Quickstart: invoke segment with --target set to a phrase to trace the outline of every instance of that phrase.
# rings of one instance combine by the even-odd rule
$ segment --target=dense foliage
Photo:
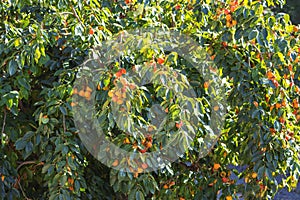
[[[218,195],[227,200],[234,199],[241,193],[245,199],[271,198],[283,187],[291,188],[296,186],[300,173],[299,151],[300,113],[299,109],[300,79],[299,55],[300,51],[299,28],[291,23],[289,15],[282,13],[274,15],[270,8],[281,5],[282,1],[239,0],[231,1],[227,0],[149,1],[136,0],[114,1],[82,0],[77,1],[63,0],[38,1],[32,0],[2,0],[0,7],[0,80],[1,136],[0,163],[0,195],[1,199],[135,199],[215,199]],[[123,30],[135,29],[140,27],[168,28],[188,34],[206,50],[226,82],[226,90],[228,109],[222,134],[210,153],[199,160],[198,154],[202,151],[197,144],[197,136],[193,147],[186,150],[185,155],[170,165],[154,172],[141,173],[142,171],[125,172],[113,170],[102,164],[89,153],[78,136],[78,130],[74,124],[72,95],[84,96],[89,100],[91,93],[87,90],[82,94],[72,88],[80,65],[97,45]],[[126,80],[126,72],[132,71],[132,66],[145,62],[162,64],[173,67],[179,72],[184,71],[184,59],[169,52],[147,50],[146,54],[142,51],[134,52],[129,61],[119,64],[115,63],[95,87],[99,105],[120,100],[116,92],[116,80]],[[143,153],[137,146],[153,151],[160,145],[155,138],[143,140],[116,130],[110,136],[115,143],[128,149]],[[162,103],[163,94],[151,99],[158,85],[153,85],[138,98],[134,98],[136,110],[143,109],[153,103]],[[207,84],[191,70],[185,74],[193,84],[194,89],[205,96]],[[169,109],[167,114],[174,115],[170,124],[178,128],[181,124],[175,117],[181,108]],[[110,110],[101,107],[107,115],[103,123],[112,131],[115,127],[109,123]],[[229,168],[229,165],[244,165],[246,170],[240,171]],[[237,177],[243,180],[244,184],[237,184]],[[277,175],[283,175],[278,182]],[[208,102],[206,108],[211,109]]]

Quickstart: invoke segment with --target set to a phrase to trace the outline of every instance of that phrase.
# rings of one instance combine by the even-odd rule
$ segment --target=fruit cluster
[[[120,78],[116,79],[115,78],[114,84],[117,85],[119,83],[121,83],[122,87],[116,87],[108,92],[108,96],[111,97],[113,102],[115,102],[120,105],[124,102],[124,100],[126,97],[126,92],[127,88],[134,90],[136,87],[136,85],[132,83],[128,83],[126,79],[121,77],[123,73],[122,71],[118,71],[116,76]]]

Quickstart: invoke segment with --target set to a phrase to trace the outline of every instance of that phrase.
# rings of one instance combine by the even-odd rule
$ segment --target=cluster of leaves
[[[142,1],[138,0],[112,1],[73,1],[69,0],[31,1],[3,0],[0,6],[0,67],[0,106],[1,110],[0,191],[0,198],[67,199],[111,199],[115,198],[142,199],[214,199],[219,194],[222,198],[231,199],[240,194],[245,198],[271,198],[282,187],[295,188],[299,176],[300,168],[298,156],[300,124],[299,95],[300,91],[299,86],[300,75],[299,58],[300,48],[298,27],[290,22],[289,15],[280,13],[274,16],[269,8],[282,3],[270,0],[216,1],[206,0],[192,1]],[[90,155],[80,140],[73,121],[72,106],[76,106],[76,102],[72,102],[72,93],[90,100],[92,91],[88,89],[73,91],[73,85],[79,66],[89,54],[90,49],[122,30],[133,29],[139,27],[168,27],[188,34],[207,50],[227,84],[228,112],[222,134],[211,153],[203,158],[199,159],[200,146],[196,143],[181,159],[156,172],[140,173],[146,165],[136,171],[126,172],[112,170],[101,164]],[[113,78],[126,79],[126,71],[132,70],[132,65],[148,61],[173,67],[177,70],[183,70],[199,96],[205,95],[207,84],[191,69],[184,68],[185,60],[171,53],[147,50],[138,52],[112,67],[111,71],[100,79],[96,97],[99,105],[104,105],[106,101],[115,98],[115,103],[121,103],[123,96],[115,89]],[[161,146],[155,140],[148,138],[138,140],[111,126],[109,137],[118,145],[140,153],[144,150],[151,151]],[[159,86],[150,86],[145,90],[138,90],[142,95],[137,94],[132,100],[135,109],[139,112],[152,104],[161,103],[163,95],[155,92]],[[174,117],[169,127],[171,131],[181,127],[182,123],[174,118],[181,109],[168,104],[165,111]],[[246,166],[242,172],[229,168],[229,164]],[[234,176],[244,180],[244,184],[238,184]],[[134,90],[136,86],[128,84],[127,90]],[[106,117],[110,120],[111,111],[107,110]],[[275,177],[283,175],[280,181]],[[115,166],[120,163],[112,161]]]

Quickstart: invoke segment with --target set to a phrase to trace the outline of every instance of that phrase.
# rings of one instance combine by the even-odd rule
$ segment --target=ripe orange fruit
[[[204,82],[204,87],[206,90],[209,86],[209,83],[208,82]]]
[[[139,167],[138,166],[137,173],[142,173],[143,171],[143,169]]]
[[[169,185],[170,188],[172,186],[175,185],[175,181],[171,181]]]
[[[110,87],[107,86],[103,87],[104,92],[105,91],[110,89],[108,88]],[[100,90],[100,89],[99,88],[99,90]]]
[[[5,176],[3,174],[1,177],[2,182],[4,182]]]
[[[119,70],[122,74],[126,74],[126,69],[122,68]]]
[[[233,199],[232,196],[226,196],[225,199],[228,200],[232,200]]]
[[[277,109],[281,107],[281,104],[280,103],[276,103],[275,107],[277,108]]]
[[[74,183],[74,179],[70,177],[69,176],[68,181],[69,185],[73,185]]]
[[[275,131],[276,132],[274,128],[270,128],[269,131],[273,134],[271,135],[275,135]]]
[[[113,97],[114,95],[113,91],[111,89],[108,93],[109,98],[110,97]]]
[[[257,176],[257,173],[253,172],[251,175],[251,176],[254,180]]]
[[[263,190],[265,189],[265,185],[261,184],[260,185],[260,189]]]
[[[70,191],[74,191],[74,187],[72,186],[70,186],[69,189]]]
[[[232,20],[232,26],[233,26],[237,25],[237,21],[236,20]]]
[[[79,96],[84,97],[85,95],[85,91],[84,90],[80,90],[78,94]]]
[[[130,140],[126,137],[123,142],[125,144],[130,144]]]
[[[226,183],[230,180],[228,178],[224,177],[223,176],[222,181],[224,183]]]
[[[71,102],[70,106],[71,104],[71,108],[72,107],[76,106],[78,104],[74,102]]]
[[[221,167],[220,164],[216,163],[214,163],[213,169],[216,170],[217,170]]]
[[[230,14],[228,14],[227,16],[226,14],[226,19],[227,21],[231,21],[232,18]]]
[[[121,91],[117,90],[115,93],[116,96],[120,98],[121,96],[122,98],[122,94]]]
[[[152,142],[146,142],[145,145],[147,148],[151,148],[152,146]]]
[[[92,99],[91,98],[91,92],[87,91],[84,93],[85,98],[88,100]]]
[[[298,100],[296,99],[294,99],[292,103],[293,107],[297,109],[298,108],[299,108]]]
[[[163,64],[164,63],[164,59],[162,58],[158,58],[157,61],[159,64]]]
[[[92,35],[94,34],[94,31],[91,27],[89,30],[89,34]]]
[[[249,183],[249,178],[247,177],[245,177],[245,183]]]
[[[213,109],[215,110],[213,111],[218,111],[220,107],[217,105],[216,106],[215,105]]]
[[[286,120],[282,117],[279,118],[280,123],[282,123],[282,125],[285,121]]]
[[[144,163],[141,165],[143,169],[147,169],[148,167],[149,166],[145,163]]]
[[[255,107],[258,107],[258,103],[259,102],[255,101],[253,103]]]
[[[181,120],[180,123],[176,123],[176,128],[178,128],[178,129],[182,127],[183,123]]]
[[[268,79],[270,80],[274,80],[275,78],[274,74],[270,71],[268,71],[267,74]]]
[[[228,46],[227,42],[224,41],[220,44],[222,44],[222,46],[226,48]]]
[[[114,167],[118,166],[119,162],[117,159],[112,163],[113,168]]]
[[[296,26],[294,26],[293,29],[294,32],[298,32],[299,28]]]
[[[118,71],[115,75],[117,78],[118,76],[118,78],[122,76],[122,73]]]
[[[166,183],[163,187],[164,189],[168,189],[169,187]]]
[[[145,153],[147,150],[147,148],[143,149],[139,149],[140,154],[141,153]]]
[[[136,88],[137,87],[133,84],[129,84],[129,88],[132,90]]]
[[[88,85],[86,88],[86,91],[91,92],[92,92],[92,90]]]
[[[117,96],[113,96],[112,99],[113,102],[117,102],[118,101],[118,97]]]
[[[121,105],[123,102],[123,100],[122,99],[118,99],[117,102],[117,104]]]
[[[230,12],[230,10],[226,9],[224,11],[225,16],[226,14],[227,16]]]
[[[285,100],[283,100],[281,104],[283,107],[286,107],[287,105]]]
[[[226,22],[226,27],[231,27],[231,22],[229,21]]]
[[[77,88],[74,88],[72,93],[74,94],[78,94],[78,92]]]

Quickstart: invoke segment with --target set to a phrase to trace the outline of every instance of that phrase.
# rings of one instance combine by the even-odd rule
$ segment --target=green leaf
[[[261,166],[258,170],[258,179],[262,179],[264,175],[265,171],[265,167],[263,166]]]
[[[41,121],[43,124],[47,124],[49,122],[49,118],[47,117],[43,117],[42,116]]]
[[[26,141],[21,138],[17,140],[15,144],[16,148],[16,150],[21,150],[25,148],[27,143],[27,141]]]
[[[269,179],[272,180],[274,179],[272,173],[270,169],[266,168],[266,174]]]
[[[42,173],[46,173],[50,167],[52,165],[50,164],[45,164],[42,169]]]
[[[251,40],[252,40],[257,37],[259,33],[258,30],[252,30],[248,36],[248,39]]]
[[[34,134],[34,132],[33,131],[29,131],[23,136],[23,140],[25,140],[29,141]]]
[[[30,90],[30,85],[24,77],[18,77],[17,80],[19,84],[20,85],[28,90]]]
[[[10,75],[11,76],[15,74],[17,70],[18,66],[18,64],[15,60],[11,60],[8,65],[8,71]]]
[[[59,108],[63,115],[67,115],[67,111],[65,107],[61,105]]]
[[[136,200],[142,200],[146,199],[144,197],[144,193],[143,195],[142,191],[138,190],[136,192]]]
[[[74,184],[74,188],[77,193],[80,189],[80,184],[78,180],[75,180]]]

